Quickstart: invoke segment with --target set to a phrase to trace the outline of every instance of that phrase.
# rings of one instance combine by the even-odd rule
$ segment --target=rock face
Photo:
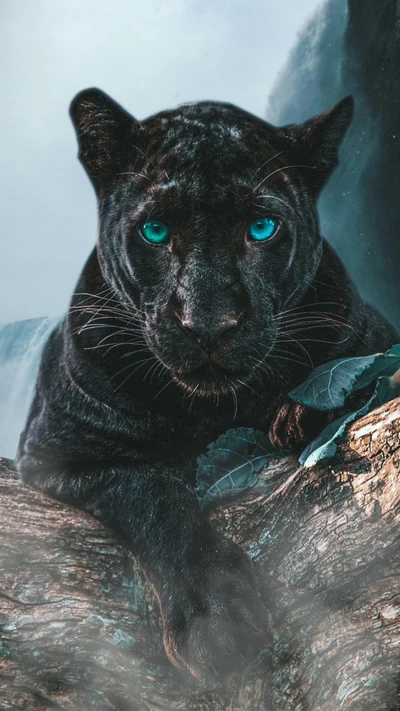
[[[399,91],[400,75],[398,71],[400,50],[400,0],[383,0],[379,3],[369,0],[329,0],[317,12],[303,32],[272,92],[267,109],[267,119],[275,123],[283,124],[301,121],[328,108],[348,93],[354,94],[356,102],[356,116],[342,149],[341,164],[326,189],[320,203],[322,232],[341,255],[364,297],[379,308],[400,328],[400,290],[398,284],[400,261],[399,235],[400,227],[400,95]]]
[[[371,246],[367,261],[371,274],[374,270],[378,279],[374,292],[382,289],[382,303],[387,312],[393,309],[393,317],[400,321],[400,290],[399,285],[400,251],[399,237],[400,227],[400,89],[399,63],[400,59],[400,0],[383,0],[377,3],[372,0],[349,0],[348,28],[345,39],[345,84],[354,88],[363,113],[369,117],[374,147],[361,175],[360,188],[360,212],[364,216],[363,230]]]

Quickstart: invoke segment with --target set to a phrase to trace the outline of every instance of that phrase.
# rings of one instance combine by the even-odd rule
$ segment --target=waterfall
[[[347,0],[329,0],[318,9],[300,34],[283,70],[277,80],[268,101],[266,118],[277,125],[283,125],[302,122],[332,107],[347,94],[351,93],[344,76],[345,38],[348,17]],[[359,180],[370,152],[370,146],[363,151],[361,161],[359,141],[366,129],[366,117],[357,115],[341,147],[340,165],[330,180],[319,201],[319,211],[322,233],[340,254],[354,279],[362,289],[362,276],[360,272],[365,246],[358,233],[360,221],[356,214],[359,202]]]
[[[319,6],[299,35],[297,42],[290,53],[286,64],[277,79],[268,100],[266,115],[267,120],[276,125],[299,123],[331,107],[343,97],[343,81],[342,77],[344,38],[348,20],[347,0],[329,0],[325,4]]]
[[[39,367],[42,350],[51,332],[59,322],[61,318],[38,318],[0,325],[0,456],[12,459],[15,455],[20,434],[25,422],[33,395],[36,378]]]
[[[348,17],[347,0],[329,0],[319,8],[300,34],[284,68],[277,80],[268,101],[266,115],[268,120],[278,125],[302,122],[330,108],[347,94],[352,93],[346,82],[344,69],[345,47],[345,37]],[[362,116],[360,121],[359,110],[357,106],[357,115],[343,143],[340,154],[340,164],[323,192],[319,202],[319,213],[322,233],[340,254],[353,278],[362,290],[362,265],[364,249],[363,240],[358,234],[360,221],[355,213],[359,207],[359,184],[361,175],[370,152],[370,146],[363,151],[361,160],[359,143],[365,129],[366,117]]]
[[[340,150],[340,164],[322,194],[319,204],[321,232],[339,253],[362,296],[377,307],[396,325],[400,328],[400,294],[398,286],[398,271],[400,267],[400,252],[398,245],[400,214],[397,197],[400,173],[397,142],[399,111],[393,109],[399,81],[396,62],[386,55],[388,46],[393,53],[399,44],[395,20],[388,21],[383,10],[376,19],[377,25],[374,29],[374,42],[370,37],[370,24],[375,22],[372,7],[353,0],[327,0],[315,13],[302,32],[274,86],[267,104],[266,120],[277,125],[299,123],[330,108],[346,95],[353,94],[356,105],[355,118]],[[379,92],[378,100],[375,95],[384,80],[386,89]]]

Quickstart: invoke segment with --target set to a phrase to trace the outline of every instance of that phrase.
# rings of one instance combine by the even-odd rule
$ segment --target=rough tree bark
[[[0,707],[3,711],[57,709],[76,711],[240,710],[263,711],[393,711],[400,708],[400,400],[395,400],[356,423],[336,459],[310,470],[299,468],[294,456],[275,461],[263,472],[258,485],[239,500],[223,504],[212,512],[216,525],[245,548],[254,561],[264,599],[270,611],[271,636],[261,654],[238,676],[219,686],[202,685],[171,667],[162,648],[160,618],[152,592],[132,558],[101,525],[90,517],[48,499],[19,483],[16,474],[3,463],[0,476]]]

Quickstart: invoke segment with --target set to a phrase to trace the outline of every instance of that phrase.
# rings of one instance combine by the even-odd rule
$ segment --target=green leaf
[[[399,372],[393,377],[379,377],[374,393],[368,402],[358,410],[342,417],[329,424],[314,441],[309,444],[302,454],[299,459],[300,464],[306,467],[314,466],[317,462],[335,455],[339,442],[343,440],[344,436],[349,425],[355,420],[364,416],[374,409],[394,398],[400,395],[400,383]]]
[[[220,498],[228,498],[242,493],[249,488],[255,485],[258,479],[257,475],[267,464],[272,456],[280,454],[270,441],[268,435],[256,430],[248,428],[238,428],[229,430],[208,446],[207,452],[199,457],[197,461],[197,484],[196,491],[201,508]]]
[[[290,392],[289,396],[295,401],[321,411],[328,411],[342,407],[348,394],[361,389],[376,381],[378,377],[393,375],[400,367],[400,344],[394,346],[384,354],[376,354],[369,356],[347,358],[335,360],[316,368],[310,375],[304,383]]]

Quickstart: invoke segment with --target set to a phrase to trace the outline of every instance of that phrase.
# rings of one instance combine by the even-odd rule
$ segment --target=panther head
[[[100,225],[97,252],[103,277],[120,302],[142,314],[141,328],[146,344],[183,388],[201,395],[223,393],[248,381],[273,350],[279,338],[279,313],[299,303],[313,280],[320,263],[322,248],[317,212],[317,197],[338,162],[338,149],[353,116],[353,100],[349,96],[331,110],[302,124],[277,128],[231,104],[206,101],[189,104],[137,121],[99,89],[81,91],[71,104],[71,116],[77,132],[81,159],[98,196]]]

